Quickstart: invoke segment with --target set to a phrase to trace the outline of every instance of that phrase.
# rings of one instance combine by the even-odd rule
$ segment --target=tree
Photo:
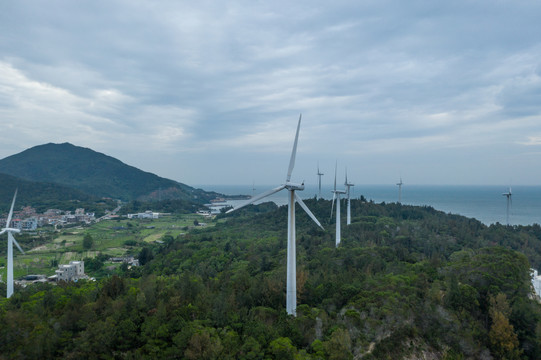
[[[490,296],[490,304],[491,306],[489,311],[492,323],[489,333],[489,338],[492,351],[499,359],[520,359],[521,352],[518,348],[519,344],[517,335],[514,331],[513,325],[510,324],[508,317],[510,313],[509,305],[505,294],[499,293],[494,297]]]
[[[273,354],[275,359],[285,360],[289,359],[293,360],[297,349],[292,344],[291,340],[286,337],[281,337],[272,341],[269,346],[269,351]]]
[[[184,354],[188,359],[206,359],[210,360],[214,359],[218,359],[219,355],[223,348],[220,338],[212,330],[212,332],[205,328],[193,334],[188,343],[188,346]]]
[[[146,247],[146,246],[142,248],[138,256],[139,261],[140,265],[144,265],[154,258],[152,251],[149,247]]]
[[[86,249],[91,249],[93,244],[93,239],[91,235],[87,233],[85,235],[83,239],[83,248]]]
[[[350,336],[347,330],[339,328],[334,331],[328,341],[324,342],[324,347],[329,359],[336,360],[349,360],[353,358],[351,350],[352,345]]]

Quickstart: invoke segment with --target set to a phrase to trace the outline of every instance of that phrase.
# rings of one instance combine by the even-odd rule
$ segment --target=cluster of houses
[[[85,213],[85,209],[81,208],[76,209],[74,213],[57,209],[50,209],[42,214],[38,214],[34,208],[28,206],[19,211],[14,212],[13,218],[9,227],[19,229],[23,231],[33,231],[42,226],[47,225],[63,225],[75,223],[90,223],[96,219],[94,213]],[[2,217],[0,220],[0,227],[5,227],[7,219]]]

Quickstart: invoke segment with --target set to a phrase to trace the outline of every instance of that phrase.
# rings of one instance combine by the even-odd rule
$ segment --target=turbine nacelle
[[[291,190],[300,191],[304,190],[305,187],[304,184],[305,183],[299,184],[288,182],[287,181],[284,185],[285,188],[291,191]]]

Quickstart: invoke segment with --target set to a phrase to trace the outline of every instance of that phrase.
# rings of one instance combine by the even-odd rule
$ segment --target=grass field
[[[52,240],[31,249],[25,247],[25,254],[21,254],[15,247],[14,252],[14,275],[16,279],[28,274],[44,274],[48,276],[53,275],[58,267],[56,264],[66,264],[70,261],[92,258],[102,254],[111,257],[120,257],[126,255],[137,255],[144,245],[153,243],[165,236],[176,237],[188,231],[193,231],[200,227],[194,227],[194,221],[204,222],[207,227],[216,225],[214,221],[195,214],[164,216],[158,219],[134,219],[106,220],[89,226],[66,228],[47,234]],[[6,278],[6,267],[5,248],[2,250],[3,255],[0,261],[0,274],[4,282]],[[89,249],[83,249],[83,238],[88,234],[93,238],[93,246]],[[0,242],[1,246],[5,247],[7,236],[4,235]]]

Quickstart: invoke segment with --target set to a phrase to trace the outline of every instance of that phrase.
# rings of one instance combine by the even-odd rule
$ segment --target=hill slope
[[[119,198],[123,200],[166,198],[184,199],[199,202],[204,202],[216,197],[217,193],[208,193],[202,190],[193,188],[184,184],[149,173],[128,165],[114,158],[87,148],[75,146],[69,143],[57,144],[50,143],[33,147],[22,152],[0,160],[0,172],[28,180],[59,184],[73,188],[94,196],[103,197]]]
[[[66,186],[48,183],[30,181],[21,179],[10,175],[0,173],[0,184],[3,184],[0,188],[0,213],[8,211],[15,191],[18,187],[17,208],[21,206],[32,205],[42,211],[50,207],[57,207],[71,202],[84,203],[95,202],[100,199],[76,189],[70,188]],[[70,208],[65,206],[66,210]]]
[[[326,230],[320,230],[301,209],[297,209],[297,317],[288,316],[285,309],[287,208],[267,204],[247,207],[231,214],[221,214],[215,226],[201,227],[175,237],[166,234],[160,242],[145,246],[138,255],[143,266],[113,270],[118,274],[94,282],[81,281],[55,286],[40,284],[17,289],[11,299],[2,298],[5,288],[0,283],[0,340],[0,358],[76,358],[223,359],[361,359],[365,360],[388,359],[541,359],[541,305],[532,297],[530,267],[540,267],[541,226],[537,225],[522,227],[495,225],[488,227],[475,220],[437,211],[432,208],[370,203],[352,200],[353,223],[343,228],[342,244],[336,249],[333,223],[329,220],[330,200],[306,199],[307,206],[322,220]],[[130,221],[133,227],[148,226],[147,222]]]

